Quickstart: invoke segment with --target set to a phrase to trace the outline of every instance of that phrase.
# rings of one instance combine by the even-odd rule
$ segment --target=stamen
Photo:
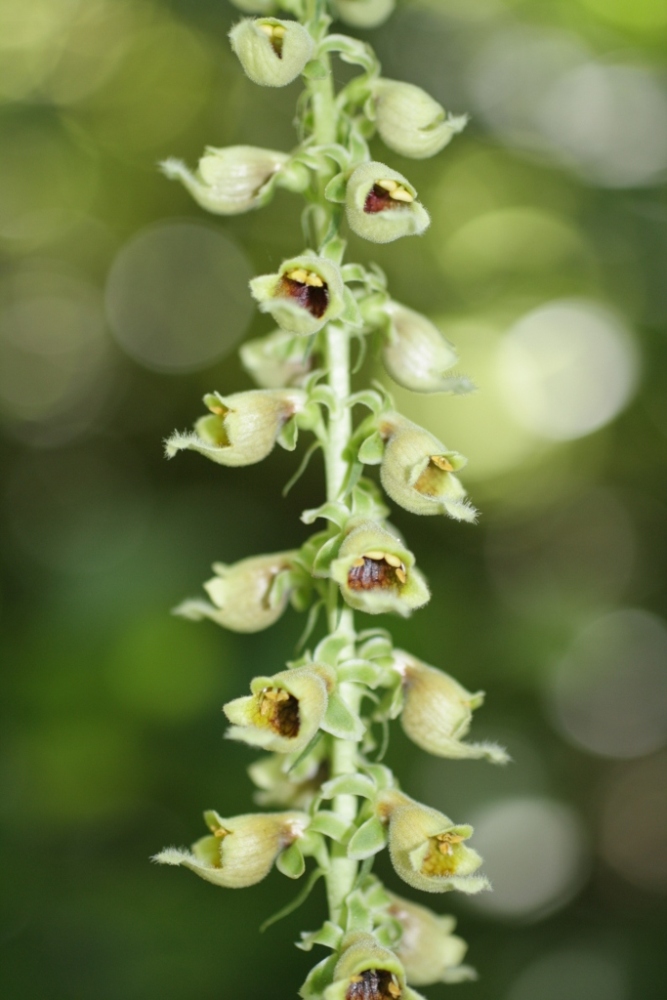
[[[351,977],[345,996],[345,1000],[400,1000],[402,993],[400,985],[395,975],[387,970],[376,970],[372,969]]]
[[[413,202],[414,197],[404,186],[392,179],[383,179],[377,181],[367,196],[363,211],[369,214],[375,214],[382,211],[394,209]]]
[[[446,456],[438,455],[430,456],[428,464],[415,483],[414,488],[423,495],[428,496],[438,496],[446,485],[448,481],[446,475],[454,471],[452,463],[448,460]]]
[[[283,689],[266,688],[259,695],[258,709],[260,715],[277,734],[292,739],[298,735],[300,726],[299,700]]]
[[[440,456],[436,455],[430,457],[430,462],[434,464],[438,468],[446,472],[454,472],[454,466],[450,462],[445,456]]]
[[[329,295],[328,288],[324,280],[317,274],[304,268],[295,268],[282,276],[276,293],[282,297],[295,299],[302,307],[306,309],[319,320],[324,314],[329,304]]]
[[[267,36],[276,55],[281,59],[283,52],[283,44],[286,31],[285,27],[281,25],[275,25],[264,22],[258,25],[259,29]]]

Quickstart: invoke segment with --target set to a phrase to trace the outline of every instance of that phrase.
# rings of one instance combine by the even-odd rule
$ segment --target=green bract
[[[254,278],[250,284],[252,294],[259,304],[260,311],[270,313],[283,330],[301,336],[309,336],[319,331],[326,323],[339,317],[345,308],[344,287],[339,267],[330,261],[312,254],[305,254],[284,262],[277,273]]]
[[[346,213],[349,226],[359,236],[376,243],[387,243],[404,236],[421,234],[428,226],[430,221],[428,213],[417,199],[416,189],[402,174],[379,162],[370,162],[359,165],[352,173],[347,184],[346,199]]]
[[[378,79],[373,88],[373,107],[376,126],[383,141],[391,149],[404,156],[417,159],[430,157],[441,151],[467,124],[467,116],[447,117],[441,105],[420,88],[411,84],[385,79]]]
[[[423,577],[414,566],[414,556],[405,546],[399,537],[385,526],[375,522],[366,521],[352,528],[342,544],[337,557],[331,564],[331,576],[339,585],[343,598],[353,608],[372,614],[394,612],[404,617],[410,615],[412,611],[426,604],[430,596],[429,589]]]
[[[266,86],[281,87],[291,83],[304,69],[314,52],[314,42],[312,37],[302,25],[294,21],[285,21],[270,17],[254,19],[244,19],[233,27],[229,36],[233,48],[249,78],[255,83]]]

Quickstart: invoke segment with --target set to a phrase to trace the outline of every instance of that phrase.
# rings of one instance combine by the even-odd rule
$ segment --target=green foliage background
[[[273,631],[245,638],[169,617],[169,608],[198,590],[212,563],[299,545],[306,536],[298,513],[322,500],[322,470],[317,461],[284,502],[279,497],[294,460],[282,452],[250,470],[224,470],[189,455],[166,464],[159,441],[198,416],[203,392],[251,387],[232,351],[240,337],[268,331],[266,321],[237,307],[231,329],[212,291],[221,341],[213,359],[168,374],[134,361],[113,338],[114,292],[102,299],[111,266],[125,244],[151,223],[186,220],[224,233],[240,271],[264,273],[301,248],[297,200],[283,192],[263,212],[223,221],[207,217],[155,171],[157,161],[172,153],[194,164],[206,144],[250,143],[289,150],[296,86],[263,92],[244,79],[225,42],[235,11],[223,0],[5,0],[0,8],[0,352],[3,722],[0,791],[4,868],[0,924],[2,997],[9,999],[292,997],[311,963],[291,942],[323,918],[317,890],[305,908],[259,937],[258,924],[297,890],[278,874],[245,893],[221,892],[187,875],[150,866],[147,857],[166,844],[188,844],[202,832],[201,810],[249,811],[248,748],[223,742],[222,702],[245,692],[251,675],[276,671],[292,655],[302,624],[291,610]],[[391,624],[401,644],[488,696],[474,735],[506,742],[516,762],[503,771],[482,763],[433,762],[395,734],[388,758],[407,790],[463,822],[502,802],[558,800],[581,827],[576,847],[585,861],[569,882],[537,835],[532,858],[513,855],[518,879],[556,863],[556,888],[541,908],[513,915],[444,897],[434,907],[456,913],[480,982],[425,991],[435,999],[449,993],[470,1000],[651,1000],[662,996],[667,856],[664,683],[627,711],[653,704],[658,736],[646,749],[610,757],[575,743],[555,720],[548,679],[583,627],[622,607],[665,614],[665,274],[667,235],[660,136],[665,127],[664,55],[667,13],[661,0],[408,0],[373,38],[387,75],[422,85],[454,112],[472,111],[472,124],[440,157],[416,164],[376,151],[411,178],[434,217],[427,237],[378,248],[353,243],[352,252],[386,267],[395,298],[442,321],[481,392],[472,400],[407,401],[412,414],[471,459],[467,485],[484,515],[478,528],[395,514],[432,586],[433,602],[410,621]],[[493,359],[516,319],[555,299],[592,299],[622,316],[642,356],[640,385],[618,419],[575,439],[549,442],[515,420],[503,399]],[[613,106],[611,128],[590,138],[586,107],[569,143],[552,141],[560,97],[537,104],[536,87],[553,62],[554,79],[578,67],[630,67],[643,81],[626,123]],[[611,702],[604,726],[624,725],[623,706]],[[197,282],[195,269],[172,274],[175,285]],[[628,670],[641,669],[641,651],[629,651]],[[371,360],[362,378],[379,374]]]

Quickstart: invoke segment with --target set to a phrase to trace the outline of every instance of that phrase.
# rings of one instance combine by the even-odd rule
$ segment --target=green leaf
[[[295,879],[299,878],[305,873],[305,860],[297,843],[295,842],[279,854],[276,860],[276,866],[280,872],[290,878]]]
[[[297,470],[282,490],[282,496],[286,497],[294,486],[305,472],[312,457],[316,451],[322,447],[319,441],[314,441],[305,454]]]
[[[337,557],[340,546],[342,542],[342,535],[337,533],[323,545],[316,555],[313,564],[313,576],[324,577],[329,576],[329,570],[332,562]]]
[[[354,931],[371,932],[373,928],[373,915],[371,909],[367,904],[363,894],[359,890],[355,890],[348,895],[346,902],[346,930],[350,932]]]
[[[335,691],[329,695],[325,716],[320,728],[341,739],[358,741],[362,739],[365,733],[365,727],[361,719],[351,711],[339,695]]]
[[[353,642],[353,636],[344,631],[339,631],[326,636],[317,646],[314,653],[314,659],[318,662],[324,662],[334,667],[338,665],[340,653]]]
[[[359,827],[348,844],[348,857],[355,860],[363,860],[376,854],[386,846],[387,840],[387,834],[383,825],[377,817],[373,816]]]
[[[321,796],[326,799],[332,799],[339,795],[353,795],[362,797],[372,800],[376,797],[377,787],[372,779],[362,774],[341,775],[324,783],[321,788]]]
[[[359,449],[358,456],[360,462],[367,465],[377,465],[381,463],[384,455],[385,443],[378,431],[365,439]]]
[[[279,445],[288,451],[294,451],[297,445],[299,428],[295,418],[291,418],[285,423],[278,436],[277,440]]]
[[[356,282],[365,283],[368,277],[367,272],[363,265],[356,263],[350,263],[343,266],[341,270],[341,275],[345,283]]]
[[[307,510],[303,512],[300,519],[304,524],[309,525],[313,524],[318,518],[326,519],[336,524],[339,528],[343,528],[347,522],[350,512],[345,504],[338,502],[327,502],[319,507]]]
[[[343,295],[345,306],[341,316],[341,320],[350,326],[358,329],[363,327],[363,319],[356,299],[348,287],[344,285],[344,291]]]
[[[338,842],[342,842],[347,834],[349,827],[349,823],[334,813],[326,810],[316,814],[311,821],[308,828],[309,832],[315,832],[320,833]]]
[[[339,682],[349,681],[375,688],[382,678],[383,670],[375,664],[366,659],[350,659],[342,663],[338,669],[338,678]]]
[[[329,71],[325,63],[319,59],[314,59],[307,63],[302,72],[303,76],[310,80],[324,80],[328,75]]]
[[[319,963],[311,970],[298,993],[303,1000],[321,1000],[323,994],[329,985],[333,982],[334,970],[339,959],[339,955],[335,954],[328,957]]]
[[[318,931],[307,933],[302,931],[301,938],[301,942],[297,943],[296,947],[306,952],[311,951],[314,945],[320,945],[331,948],[334,952],[338,950],[344,933],[340,927],[327,920]]]

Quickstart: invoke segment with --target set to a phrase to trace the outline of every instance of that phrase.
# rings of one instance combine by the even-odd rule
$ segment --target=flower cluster
[[[215,810],[204,813],[209,833],[187,849],[170,848],[155,856],[157,862],[189,868],[202,878],[225,888],[242,888],[263,880],[275,866],[285,877],[300,879],[311,861],[310,887],[320,875],[327,881],[330,915],[320,929],[302,936],[302,949],[323,945],[332,953],[313,968],[301,990],[302,1000],[420,1000],[413,987],[473,978],[473,970],[462,964],[467,945],[453,933],[454,921],[392,894],[370,873],[374,856],[387,847],[396,876],[413,888],[430,893],[476,893],[488,888],[480,857],[469,844],[473,828],[409,797],[380,759],[378,733],[399,717],[405,734],[421,749],[443,759],[482,758],[501,765],[509,758],[498,745],[465,740],[484,693],[471,693],[448,674],[399,649],[383,628],[356,629],[354,614],[408,616],[430,600],[430,588],[405,540],[391,522],[387,499],[410,513],[474,522],[477,514],[459,477],[467,459],[397,412],[389,392],[381,387],[351,391],[350,341],[374,338],[388,375],[410,391],[464,393],[474,388],[468,379],[452,373],[457,354],[430,319],[393,300],[380,268],[345,261],[344,226],[363,240],[381,244],[426,232],[430,218],[409,178],[371,157],[368,142],[376,132],[390,150],[418,160],[439,153],[466,124],[465,116],[453,117],[419,87],[385,78],[370,46],[342,34],[327,34],[332,17],[362,29],[382,23],[391,13],[395,0],[232,0],[244,15],[231,30],[229,42],[247,76],[261,86],[282,87],[303,75],[306,91],[299,105],[299,145],[288,153],[245,146],[206,149],[195,172],[174,159],[162,164],[166,176],[181,181],[202,208],[222,216],[261,208],[282,188],[305,196],[307,243],[271,273],[254,277],[249,292],[276,327],[240,349],[242,363],[259,388],[230,394],[214,391],[203,398],[207,411],[189,432],[173,434],[166,443],[167,456],[192,450],[225,467],[250,465],[268,459],[276,444],[293,452],[302,433],[313,439],[291,487],[313,453],[324,452],[327,500],[301,517],[311,531],[299,548],[213,565],[214,576],[204,584],[207,599],[191,598],[175,610],[186,619],[207,619],[236,632],[255,632],[272,626],[290,607],[309,614],[301,650],[315,633],[320,610],[326,614],[327,632],[283,669],[255,676],[245,693],[224,705],[228,737],[264,752],[249,768],[259,806],[281,810],[223,818]],[[335,55],[362,71],[335,94],[330,59]]]

